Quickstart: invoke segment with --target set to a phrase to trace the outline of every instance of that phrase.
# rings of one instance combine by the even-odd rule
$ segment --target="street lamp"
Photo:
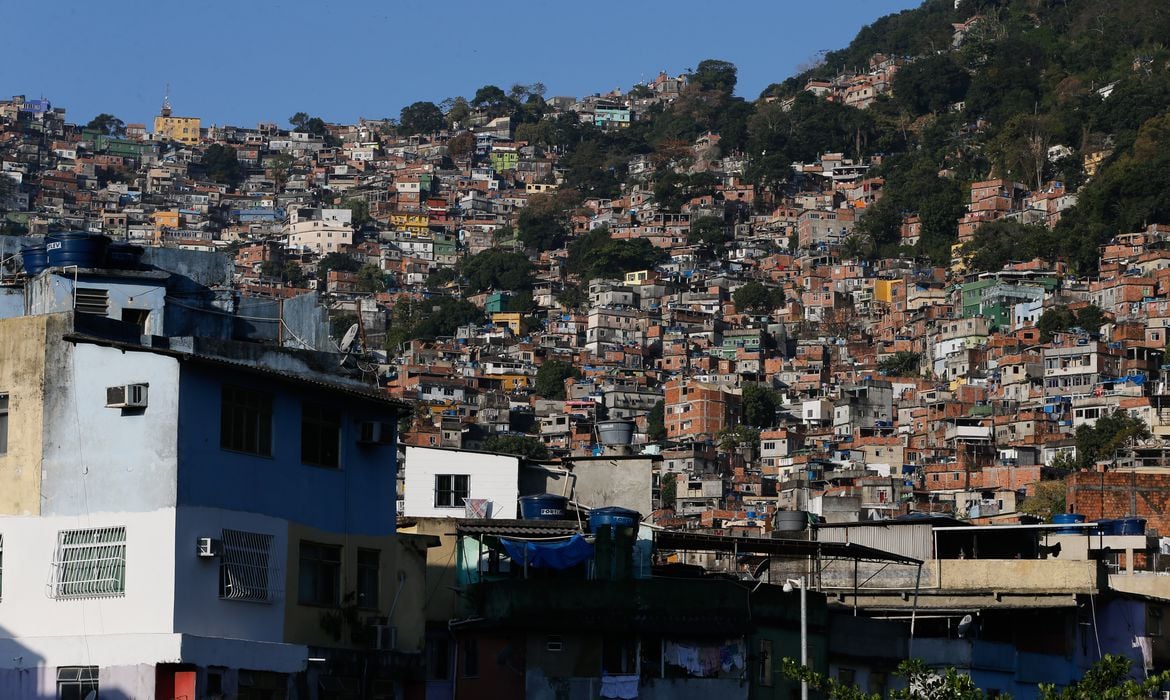
[[[803,576],[798,579],[787,579],[782,587],[783,592],[789,593],[798,588],[800,592],[800,662],[802,667],[808,667],[807,604],[807,595],[806,578]],[[801,678],[801,700],[808,700],[808,683],[805,675]]]

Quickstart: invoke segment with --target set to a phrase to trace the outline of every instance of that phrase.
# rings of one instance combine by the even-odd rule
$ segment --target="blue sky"
[[[733,3],[674,0],[669,2],[540,0],[512,3],[454,0],[438,3],[381,1],[322,2],[239,0],[84,2],[80,0],[0,0],[0,26],[5,26],[5,60],[0,63],[0,95],[43,96],[66,108],[68,121],[83,123],[99,112],[111,112],[128,123],[149,121],[158,109],[168,82],[176,115],[202,117],[205,123],[253,125],[259,121],[284,121],[299,110],[336,122],[397,116],[401,107],[419,99],[437,102],[452,95],[471,96],[481,85],[544,82],[550,95],[584,95],[629,86],[662,70],[678,74],[707,57],[731,61],[739,68],[739,94],[753,100],[766,85],[783,80],[823,49],[843,48],[859,28],[886,14],[918,5],[917,0],[824,0],[808,3],[779,0]]]

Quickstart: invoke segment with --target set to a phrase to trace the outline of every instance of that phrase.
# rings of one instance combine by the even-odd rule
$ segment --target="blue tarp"
[[[536,542],[499,539],[515,566],[522,566],[526,560],[528,566],[540,568],[565,569],[571,568],[593,557],[595,548],[578,533],[567,540],[554,542]]]

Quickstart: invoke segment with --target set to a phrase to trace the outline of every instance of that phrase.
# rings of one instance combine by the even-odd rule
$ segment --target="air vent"
[[[77,287],[74,291],[74,307],[76,312],[81,313],[104,316],[108,315],[108,290],[104,289]]]

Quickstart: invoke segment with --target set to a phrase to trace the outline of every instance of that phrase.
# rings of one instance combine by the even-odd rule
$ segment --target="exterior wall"
[[[200,136],[201,122],[200,118],[184,117],[175,117],[159,115],[155,117],[154,128],[155,134],[168,139],[191,145],[200,143]]]
[[[0,515],[37,515],[40,511],[41,460],[44,430],[43,424],[45,357],[43,342],[49,326],[56,328],[63,318],[42,316],[5,319],[0,323],[0,391],[9,394],[9,422],[7,451],[0,455],[0,481],[4,486],[0,491]]]
[[[356,592],[358,548],[380,550],[379,595],[377,608],[357,607],[357,619],[363,623],[371,617],[389,617],[389,624],[397,628],[397,651],[408,652],[422,651],[425,632],[425,608],[408,602],[423,600],[426,594],[426,548],[417,538],[403,534],[384,536],[364,536],[319,530],[290,523],[287,540],[287,574],[285,578],[286,602],[284,609],[285,639],[292,643],[323,647],[363,648],[363,644],[354,640],[351,635],[355,631],[351,625],[345,624],[338,638],[323,629],[322,617],[337,612],[337,608],[298,603],[299,548],[302,541],[342,546],[341,593],[343,597]]]
[[[175,511],[169,508],[142,513],[93,512],[85,516],[0,517],[0,531],[4,536],[4,559],[3,598],[0,602],[0,668],[21,668],[39,664],[51,667],[66,665],[96,665],[100,667],[138,664],[147,661],[164,661],[178,659],[179,639],[174,633],[175,577],[173,550],[175,539]],[[59,531],[118,526],[126,528],[125,594],[119,596],[60,600],[48,597],[46,587],[51,578]]]
[[[403,516],[436,518],[449,517],[464,517],[464,506],[452,508],[434,506],[435,477],[440,474],[470,475],[469,498],[490,500],[493,504],[491,518],[517,518],[518,500],[519,458],[514,456],[408,446],[406,452]]]
[[[1085,515],[1091,521],[1102,519],[1134,516],[1146,519],[1148,528],[1163,533],[1170,533],[1170,470],[1160,469],[1145,471],[1073,472],[1067,479],[1066,503],[1071,510]]]
[[[124,310],[149,311],[144,331],[147,335],[163,335],[166,292],[166,280],[144,278],[135,280],[131,278],[132,272],[124,276],[84,275],[80,276],[75,286],[72,274],[60,274],[50,273],[41,276],[29,282],[29,306],[31,315],[68,312],[74,309],[74,287],[106,290],[108,297],[108,318],[122,320]]]
[[[360,421],[375,420],[396,426],[396,416],[390,407],[299,386],[256,374],[191,363],[185,365],[180,379],[178,501],[181,506],[201,506],[251,512],[289,520],[328,531],[358,534],[391,534],[395,529],[397,451],[393,445],[364,446],[357,442]],[[265,457],[221,449],[218,423],[221,407],[221,386],[226,383],[273,392],[272,457]],[[305,398],[337,411],[342,416],[340,462],[338,469],[316,467],[300,463],[301,403]]]
[[[570,462],[573,475],[573,497],[576,502],[590,508],[616,506],[634,510],[645,516],[652,512],[652,482],[653,460],[649,458],[575,458]]]
[[[277,584],[273,602],[263,603],[223,600],[219,596],[220,558],[203,558],[196,555],[197,539],[201,537],[221,538],[224,528],[274,536],[270,556],[270,570],[283,574],[293,568],[288,558],[288,522],[237,511],[188,507],[177,509],[174,546],[175,600],[180,602],[174,609],[174,630],[179,633],[215,638],[229,638],[262,642],[284,642],[284,601],[287,595],[284,586]],[[225,659],[216,663],[230,665],[230,660]]]
[[[43,515],[88,515],[93,513],[150,512],[175,506],[177,395],[178,362],[174,358],[151,353],[126,353],[114,348],[55,340],[46,345],[45,400],[45,447],[43,456],[41,502]],[[149,383],[148,406],[144,409],[106,408],[106,387],[131,383]]]

